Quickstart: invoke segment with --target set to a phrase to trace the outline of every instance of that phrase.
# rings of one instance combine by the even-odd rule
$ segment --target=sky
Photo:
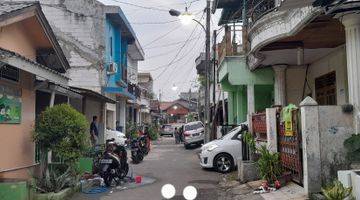
[[[187,6],[189,12],[194,14],[196,19],[200,20],[203,24],[205,21],[205,15],[203,11],[206,5],[206,0],[98,0],[105,4],[120,6],[136,33],[138,39],[145,53],[145,60],[139,62],[139,72],[150,72],[154,80],[154,91],[158,98],[161,91],[161,101],[170,101],[178,98],[179,92],[188,92],[191,87],[192,91],[197,90],[197,80],[195,60],[201,52],[205,52],[205,34],[201,27],[194,22],[187,25],[183,25],[178,18],[169,15],[168,10],[173,9],[184,11]],[[216,28],[217,21],[217,17],[212,16],[212,26]],[[155,9],[147,9],[142,7],[150,7]],[[174,85],[178,90],[173,90]]]

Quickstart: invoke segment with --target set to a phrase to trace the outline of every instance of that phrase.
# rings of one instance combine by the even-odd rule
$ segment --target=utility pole
[[[206,9],[206,52],[205,50],[206,58],[205,77],[206,78],[205,95],[205,143],[209,142],[210,140],[210,131],[211,133],[210,124],[211,123],[210,116],[210,90],[209,92],[210,86],[210,67],[211,69],[210,62],[210,13],[210,0],[207,0]]]

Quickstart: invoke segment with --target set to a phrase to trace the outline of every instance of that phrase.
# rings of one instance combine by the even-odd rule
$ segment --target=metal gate
[[[291,173],[293,181],[299,183],[301,186],[303,183],[303,170],[302,147],[302,141],[301,130],[300,113],[299,109],[297,109],[292,111],[292,125],[293,129],[292,134],[285,134],[285,127],[284,122],[281,122],[280,113],[277,113],[278,138],[278,150],[280,153],[281,163],[283,168],[283,172]]]

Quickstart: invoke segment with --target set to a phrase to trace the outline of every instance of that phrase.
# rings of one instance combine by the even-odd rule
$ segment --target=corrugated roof
[[[6,1],[4,2],[0,2],[0,16],[3,15],[9,14],[9,13],[23,9],[27,7],[28,7],[32,6],[36,4],[35,2],[10,2]]]
[[[17,53],[0,47],[0,62],[2,57],[3,58],[15,57],[24,61],[28,63],[42,68],[45,69],[50,72],[58,75],[67,79],[70,79],[67,76],[57,71],[40,64],[21,55]],[[16,67],[15,65],[14,67]]]

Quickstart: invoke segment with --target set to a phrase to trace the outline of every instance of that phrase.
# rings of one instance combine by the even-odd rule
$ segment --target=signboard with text
[[[21,89],[18,89],[6,86],[0,86],[0,124],[17,124],[21,123],[21,111],[22,107],[21,98]]]

